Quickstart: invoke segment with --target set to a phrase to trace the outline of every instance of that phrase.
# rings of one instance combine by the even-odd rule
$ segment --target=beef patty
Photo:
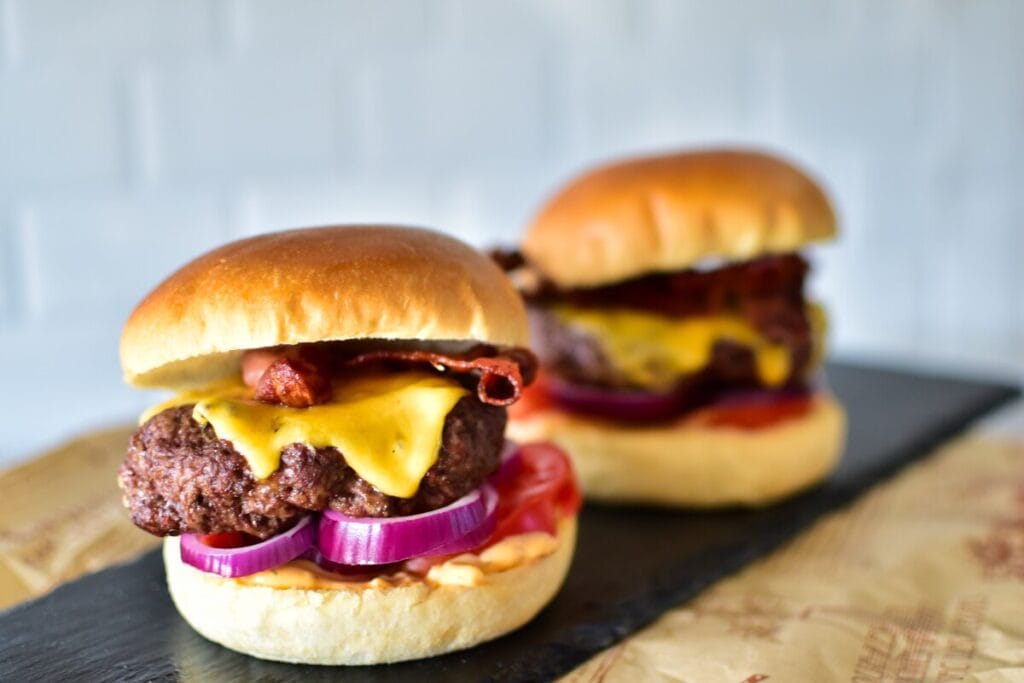
[[[507,415],[504,408],[483,404],[474,397],[463,397],[446,417],[438,459],[425,475],[414,498],[406,499],[386,495],[358,476],[345,462],[344,455],[334,448],[314,448],[296,443],[282,449],[280,468],[264,480],[255,480],[246,461],[227,440],[219,439],[210,425],[202,426],[192,419],[192,404],[168,409],[149,419],[133,436],[118,478],[134,524],[155,535],[243,532],[263,539],[279,532],[305,513],[330,508],[346,515],[381,517],[408,515],[444,507],[481,485],[498,465]]]

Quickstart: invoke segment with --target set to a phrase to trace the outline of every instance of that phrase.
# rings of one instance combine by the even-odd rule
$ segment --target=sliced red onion
[[[496,490],[490,484],[485,484],[480,490],[484,501],[485,511],[485,517],[483,523],[462,537],[439,547],[424,555],[427,557],[460,553],[475,549],[483,544],[492,534],[496,526],[497,517],[496,513],[499,497]]]
[[[337,575],[337,580],[355,582],[367,581],[379,575],[386,570],[387,566],[371,566],[347,565],[333,562],[325,558],[316,547],[312,547],[301,555],[301,559],[309,560],[325,571]],[[396,569],[402,565],[395,564]]]
[[[493,531],[497,507],[497,493],[487,484],[447,506],[430,512],[404,517],[387,518],[349,517],[330,510],[323,511],[319,527],[318,547],[325,559],[345,565],[371,565],[388,564],[418,557],[459,552],[479,546]]]
[[[678,413],[680,408],[680,396],[676,393],[656,393],[637,391],[621,391],[582,386],[561,381],[551,381],[547,387],[552,398],[558,403],[569,410],[608,418],[626,420],[655,420],[668,418]]]
[[[810,394],[810,388],[802,386],[789,386],[780,388],[745,389],[728,392],[724,392],[717,396],[712,405],[722,406],[765,405],[796,398],[804,398]]]
[[[180,553],[183,562],[200,570],[227,578],[244,576],[277,567],[298,557],[313,546],[316,535],[316,525],[312,516],[306,516],[289,530],[254,545],[235,548],[217,548],[205,545],[196,534],[182,534],[180,541]]]

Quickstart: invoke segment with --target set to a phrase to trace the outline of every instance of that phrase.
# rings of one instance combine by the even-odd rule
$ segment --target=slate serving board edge
[[[692,599],[705,589],[779,548],[824,515],[841,510],[872,489],[928,455],[944,443],[965,432],[975,423],[997,409],[1022,396],[1020,387],[993,385],[992,395],[974,406],[974,413],[947,422],[944,427],[923,435],[894,458],[872,473],[859,476],[838,489],[815,489],[801,497],[809,499],[802,510],[788,524],[775,526],[771,533],[759,536],[742,551],[723,552],[708,563],[716,569],[695,580],[649,595],[647,604],[638,605],[636,598],[617,606],[625,612],[613,620],[596,621],[570,628],[565,643],[545,645],[543,649],[551,651],[546,656],[537,657],[535,652],[520,658],[499,672],[490,680],[522,682],[553,679],[563,676],[603,650],[614,646],[639,630],[651,624],[673,607]],[[547,665],[537,667],[538,661]]]

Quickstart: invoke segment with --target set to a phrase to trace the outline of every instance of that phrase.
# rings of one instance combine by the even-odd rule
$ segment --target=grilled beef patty
[[[295,519],[311,511],[330,509],[352,516],[388,517],[414,514],[443,507],[477,488],[497,468],[507,416],[504,408],[483,404],[469,395],[461,399],[446,417],[438,459],[426,474],[414,498],[404,499],[383,494],[355,473],[345,462],[344,454],[333,448],[314,448],[296,443],[282,449],[280,468],[265,480],[255,480],[247,463],[228,440],[219,439],[210,425],[202,426],[192,418],[192,404],[170,408],[149,419],[133,436],[118,478],[133,522],[145,531],[162,536],[189,532],[202,534],[243,532],[262,539],[286,529]]]

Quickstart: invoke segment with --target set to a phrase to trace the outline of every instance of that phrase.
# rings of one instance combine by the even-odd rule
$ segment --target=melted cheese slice
[[[740,317],[731,315],[699,316],[675,318],[649,313],[618,309],[604,310],[558,306],[553,310],[563,323],[592,335],[616,368],[630,381],[645,387],[668,388],[677,376],[697,372],[709,364],[715,342],[728,341],[748,347],[754,355],[758,377],[765,386],[777,386],[784,382],[791,372],[791,359],[788,349],[783,345],[770,342]]]
[[[231,378],[214,383],[201,388],[187,390],[177,394],[171,398],[152,406],[143,412],[138,420],[140,426],[156,415],[169,409],[182,405],[197,403],[202,400],[214,397],[250,398],[253,390],[243,384],[239,379]]]
[[[452,379],[432,373],[408,372],[393,375],[356,377],[335,385],[332,402],[302,409],[261,403],[247,398],[251,391],[238,384],[213,387],[204,392],[188,392],[164,404],[162,408],[194,402],[193,418],[202,424],[211,424],[219,438],[228,440],[247,461],[255,478],[263,480],[279,468],[281,450],[291,443],[302,443],[315,448],[333,447],[342,452],[348,465],[361,477],[385,494],[406,498],[414,496],[423,477],[437,459],[446,417],[458,401],[469,392]]]

